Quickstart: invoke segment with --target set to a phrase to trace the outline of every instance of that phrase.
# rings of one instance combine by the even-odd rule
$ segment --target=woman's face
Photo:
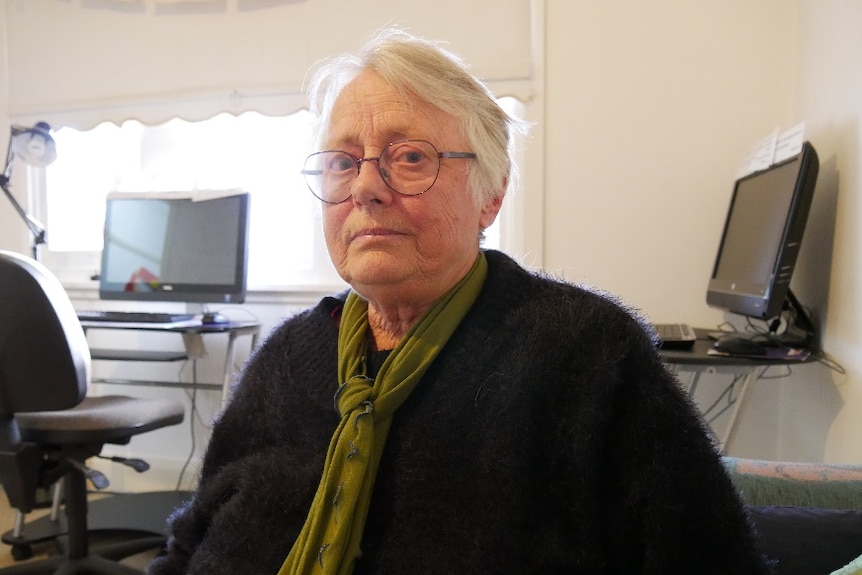
[[[351,188],[352,196],[340,204],[323,204],[324,233],[330,256],[339,274],[363,297],[378,304],[430,305],[468,272],[478,254],[480,229],[488,227],[496,217],[502,198],[477,206],[467,186],[467,175],[473,159],[441,159],[438,178],[432,187],[422,195],[404,196],[390,189],[382,179],[375,161],[364,162]],[[377,73],[365,71],[344,89],[333,107],[330,127],[324,149],[345,151],[359,158],[379,156],[386,144],[407,139],[428,140],[439,151],[472,152],[454,117],[418,100],[405,101]]]

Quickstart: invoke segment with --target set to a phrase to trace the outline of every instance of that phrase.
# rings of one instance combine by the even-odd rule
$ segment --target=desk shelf
[[[133,330],[168,333],[174,333],[182,336],[185,349],[176,351],[133,349],[91,349],[91,360],[99,360],[133,362],[171,362],[198,359],[206,355],[203,344],[202,337],[209,334],[225,334],[228,338],[221,383],[152,381],[111,378],[93,378],[91,382],[130,385],[146,385],[164,387],[195,388],[221,390],[223,403],[229,397],[234,359],[235,340],[240,336],[250,336],[250,350],[255,349],[260,327],[259,322],[232,322],[221,324],[204,324],[195,320],[169,324],[97,322],[83,320],[81,324],[86,333],[90,330]]]
[[[92,378],[90,383],[97,384],[103,384],[150,387],[167,387],[181,389],[203,389],[217,391],[223,391],[223,384],[211,382],[178,382],[154,381],[135,379],[105,378]]]
[[[663,360],[677,372],[681,371],[688,372],[690,376],[686,386],[689,397],[693,400],[701,374],[728,374],[732,377],[723,394],[727,399],[726,405],[715,415],[704,413],[707,423],[713,423],[714,419],[727,411],[729,415],[729,422],[725,433],[720,439],[722,453],[725,453],[736,429],[737,417],[750,384],[758,379],[764,370],[770,366],[779,365],[795,365],[819,360],[821,353],[816,350],[801,360],[792,360],[772,358],[765,356],[739,356],[713,355],[709,353],[713,346],[713,341],[709,336],[710,330],[694,328],[698,339],[690,350],[659,350]]]
[[[188,355],[183,351],[165,351],[143,350],[103,349],[91,349],[91,359],[98,360],[131,361],[154,362],[167,362],[188,360]]]

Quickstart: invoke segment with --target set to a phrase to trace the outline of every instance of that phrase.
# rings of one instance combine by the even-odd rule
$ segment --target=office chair
[[[65,522],[64,553],[0,569],[0,575],[35,573],[86,573],[140,575],[140,571],[118,562],[123,558],[164,545],[165,535],[147,534],[97,550],[89,549],[87,479],[102,487],[104,476],[86,466],[87,459],[99,454],[104,444],[127,444],[134,435],[182,422],[185,413],[181,403],[170,400],[129,398],[124,396],[87,397],[90,357],[87,341],[68,296],[56,278],[36,260],[10,252],[0,251],[0,481],[12,507],[25,515],[37,507],[37,495],[63,479]]]

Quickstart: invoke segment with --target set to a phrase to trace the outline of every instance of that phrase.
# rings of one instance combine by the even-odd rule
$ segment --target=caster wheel
[[[30,544],[18,544],[12,546],[11,551],[12,556],[16,561],[20,561],[28,559],[33,556],[33,552],[32,548]]]

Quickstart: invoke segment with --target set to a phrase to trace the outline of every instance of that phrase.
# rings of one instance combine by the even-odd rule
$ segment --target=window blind
[[[197,121],[224,112],[235,114],[253,110],[269,115],[287,115],[304,106],[303,81],[314,62],[341,52],[355,50],[365,37],[384,25],[397,25],[418,35],[445,42],[446,47],[462,57],[476,75],[485,80],[497,96],[513,96],[525,102],[531,96],[531,0],[465,0],[344,2],[340,0],[295,0],[291,2],[261,2],[261,9],[245,11],[239,1],[186,3],[188,10],[170,11],[118,9],[125,5],[144,5],[155,0],[119,1],[56,0],[51,2],[3,2],[7,48],[9,116],[13,122],[26,125],[45,120],[55,128],[67,126],[85,130],[103,122],[118,123],[131,118],[155,125],[174,117]]]

